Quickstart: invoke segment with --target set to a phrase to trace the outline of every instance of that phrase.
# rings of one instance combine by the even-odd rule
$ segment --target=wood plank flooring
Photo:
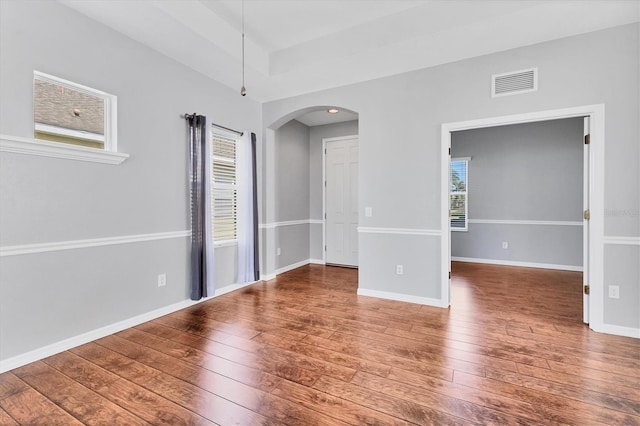
[[[276,280],[259,283],[0,375],[0,425],[93,425],[277,425],[281,424],[304,425],[465,425],[469,424],[524,425],[640,425],[640,340],[597,334],[582,324],[581,273],[459,263],[453,263],[452,308],[440,309],[407,303],[357,296],[357,270],[309,265],[279,276]]]

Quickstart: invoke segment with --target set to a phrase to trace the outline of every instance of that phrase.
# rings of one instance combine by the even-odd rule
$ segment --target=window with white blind
[[[468,158],[453,158],[450,163],[450,222],[452,231],[467,231],[468,207]]]
[[[212,204],[214,233],[214,243],[234,242],[237,238],[237,188],[236,157],[236,148],[237,140],[233,138],[213,133],[211,142],[212,144],[212,160],[213,168],[212,177],[213,181],[212,188]]]

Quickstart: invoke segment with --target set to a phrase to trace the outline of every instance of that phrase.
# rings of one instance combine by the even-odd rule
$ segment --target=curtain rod
[[[241,136],[243,135],[243,132],[226,127],[215,123],[212,123],[211,125],[220,129],[235,133]],[[185,119],[189,119],[195,117],[196,113],[191,114],[185,113],[184,116]]]

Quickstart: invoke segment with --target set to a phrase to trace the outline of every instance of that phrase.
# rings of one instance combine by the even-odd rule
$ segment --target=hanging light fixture
[[[246,96],[245,79],[245,43],[244,20],[244,0],[242,0],[242,86],[240,92],[241,96]]]

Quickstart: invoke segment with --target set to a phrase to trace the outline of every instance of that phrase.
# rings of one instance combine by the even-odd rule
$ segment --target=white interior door
[[[589,290],[588,292],[590,278],[589,269],[589,223],[587,213],[589,211],[590,199],[589,201],[590,185],[589,179],[590,173],[590,143],[586,143],[590,138],[590,117],[584,117],[584,135],[585,139],[583,159],[583,210],[585,213],[583,223],[583,322],[589,324]]]
[[[325,206],[326,216],[325,221],[326,263],[349,266],[358,266],[358,236],[357,232],[358,222],[358,138],[343,139],[326,141],[325,176]]]

